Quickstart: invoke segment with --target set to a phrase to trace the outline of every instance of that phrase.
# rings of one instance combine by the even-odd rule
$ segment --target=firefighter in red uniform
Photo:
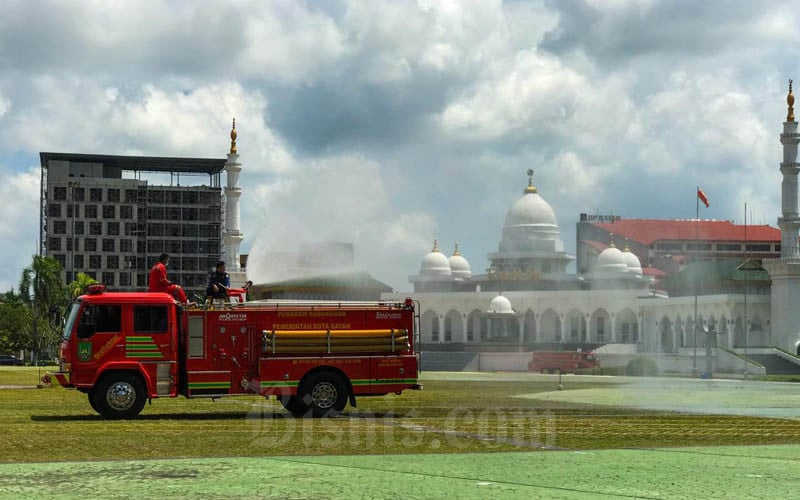
[[[187,305],[191,305],[188,300],[183,290],[179,285],[171,283],[167,278],[166,268],[169,262],[169,255],[163,252],[159,258],[158,262],[152,267],[149,277],[148,292],[164,292],[169,293],[176,297],[180,303]]]

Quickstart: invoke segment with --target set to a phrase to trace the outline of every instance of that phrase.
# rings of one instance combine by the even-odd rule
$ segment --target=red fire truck
[[[87,293],[71,305],[64,330],[59,371],[52,374],[62,386],[86,393],[92,408],[108,419],[132,418],[139,414],[148,400],[164,397],[213,398],[231,395],[258,394],[266,397],[275,396],[293,415],[318,417],[338,414],[348,403],[355,407],[357,396],[375,396],[423,388],[417,383],[418,359],[415,349],[415,314],[413,301],[409,299],[402,303],[337,303],[329,302],[303,303],[253,302],[216,308],[182,308],[166,293],[107,293],[103,285],[93,285]]]
[[[571,351],[538,351],[533,353],[532,358],[528,365],[528,371],[544,373],[574,373],[577,369],[584,368],[593,368],[599,366],[597,359],[593,352]]]

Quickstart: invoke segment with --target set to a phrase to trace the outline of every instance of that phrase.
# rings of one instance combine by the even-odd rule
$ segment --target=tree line
[[[10,290],[0,295],[0,353],[13,353],[23,351],[32,353],[32,362],[42,359],[43,354],[51,356],[57,352],[57,347],[61,339],[64,313],[73,299],[86,292],[88,286],[97,282],[86,273],[78,273],[75,280],[68,284],[62,281],[60,264],[54,258],[35,255],[30,266],[23,269],[17,290]]]

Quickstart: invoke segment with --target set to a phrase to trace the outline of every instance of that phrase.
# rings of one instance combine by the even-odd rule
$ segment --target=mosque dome
[[[471,277],[471,269],[468,261],[459,253],[458,245],[456,242],[454,253],[448,260],[452,275],[457,278],[467,279]]]
[[[612,275],[623,275],[629,273],[629,265],[623,253],[617,248],[616,248],[612,240],[611,245],[599,254],[595,267],[595,273],[601,275],[607,276]]]
[[[492,299],[489,306],[488,313],[493,314],[513,314],[514,312],[512,308],[510,300],[502,295],[499,295]]]
[[[552,208],[538,193],[535,189],[530,190],[530,185],[525,191],[523,196],[515,202],[507,213],[505,220],[505,226],[536,225],[546,225],[555,226],[557,225],[555,213]]]
[[[422,261],[420,271],[420,275],[431,276],[451,276],[452,274],[450,264],[447,257],[438,250],[438,243],[435,239],[432,251],[425,256]]]
[[[628,273],[640,277],[641,277],[643,273],[640,262],[637,256],[631,252],[627,245],[622,254],[623,258],[628,268]]]
[[[516,201],[507,212],[502,232],[502,239],[499,246],[498,258],[514,258],[540,256],[562,257],[564,250],[555,214],[549,203],[542,198],[532,181],[533,171],[528,170],[529,183],[523,192],[523,196]]]

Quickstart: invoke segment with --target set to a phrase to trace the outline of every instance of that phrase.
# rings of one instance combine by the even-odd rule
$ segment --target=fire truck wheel
[[[299,417],[303,415],[307,410],[302,403],[296,396],[283,395],[278,397],[278,399],[281,403],[284,408],[295,416]]]
[[[140,413],[146,402],[147,397],[144,385],[139,376],[131,373],[111,373],[102,378],[93,392],[94,400],[93,405],[102,416],[108,419],[123,419],[135,417]]]
[[[307,407],[311,411],[311,415],[315,418],[334,416],[338,415],[345,407],[347,403],[348,395],[346,385],[340,376],[334,373],[326,371],[311,374],[302,384],[298,392],[300,396],[301,404]]]
[[[96,391],[91,390],[93,391],[88,392],[88,399],[91,406],[93,410],[99,414],[100,412],[99,408],[97,406],[95,401],[95,397]]]

